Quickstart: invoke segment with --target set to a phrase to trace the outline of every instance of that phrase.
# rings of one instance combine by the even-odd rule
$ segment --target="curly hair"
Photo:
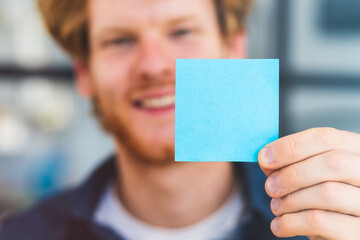
[[[63,49],[73,57],[79,57],[84,60],[87,60],[89,53],[88,28],[87,19],[87,0],[37,0],[40,11],[46,27],[50,34]],[[252,0],[213,0],[215,5],[218,21],[222,35],[227,39],[235,33],[239,31],[243,31],[245,27],[245,21],[251,5]]]

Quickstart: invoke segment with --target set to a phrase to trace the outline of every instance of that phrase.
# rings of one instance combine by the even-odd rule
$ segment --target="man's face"
[[[138,159],[151,163],[167,163],[174,160],[175,84],[175,58],[224,58],[226,51],[217,21],[215,7],[212,0],[90,0],[88,6],[90,50],[89,64],[87,69],[88,81],[91,90],[88,95],[94,99],[102,117],[104,126],[116,137],[120,150]]]

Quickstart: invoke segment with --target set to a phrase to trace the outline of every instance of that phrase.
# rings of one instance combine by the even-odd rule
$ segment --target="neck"
[[[120,200],[127,210],[137,218],[152,225],[169,228],[176,228],[185,227],[195,223],[205,218],[215,211],[228,199],[232,192],[234,187],[234,177],[231,163],[227,162],[215,162],[207,163],[195,162],[189,163],[173,162],[163,165],[142,164],[135,160],[118,154],[118,173],[117,190]]]

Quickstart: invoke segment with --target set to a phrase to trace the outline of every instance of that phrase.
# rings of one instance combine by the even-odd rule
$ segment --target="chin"
[[[137,146],[132,146],[135,148],[127,148],[129,149],[127,150],[132,149],[132,154],[135,158],[135,161],[142,163],[140,164],[151,165],[169,165],[169,164],[174,162],[174,145],[168,145],[170,144],[162,145],[157,144],[159,145],[154,146],[154,143],[150,143],[146,144],[141,144]]]
[[[148,140],[143,142],[143,143],[136,146],[136,152],[139,153],[139,160],[141,161],[145,161],[149,163],[159,164],[163,164],[170,163],[174,162],[175,154],[174,138],[172,136],[171,138],[167,137],[162,137],[158,136],[158,137],[148,139]]]

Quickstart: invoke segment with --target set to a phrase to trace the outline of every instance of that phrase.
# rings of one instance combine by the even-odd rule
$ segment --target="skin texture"
[[[360,231],[360,134],[337,130],[332,128],[315,128],[281,138],[267,145],[259,154],[259,164],[268,178],[265,184],[265,190],[272,199],[271,208],[276,217],[271,224],[271,228],[274,234],[279,237],[288,237],[300,235],[306,235],[312,240],[354,240],[359,239]]]
[[[116,184],[119,199],[134,216],[153,225],[172,228],[188,226],[208,216],[224,203],[233,191],[234,185],[234,177],[230,163],[174,163],[174,111],[169,111],[159,114],[150,114],[134,107],[133,101],[158,91],[175,92],[175,58],[245,58],[245,36],[241,33],[234,36],[230,44],[225,45],[217,21],[213,2],[208,0],[131,0],[90,0],[88,7],[89,21],[90,57],[89,62],[85,64],[78,60],[75,63],[78,90],[84,96],[92,99],[99,109],[103,125],[114,138],[116,142],[119,178]]]

